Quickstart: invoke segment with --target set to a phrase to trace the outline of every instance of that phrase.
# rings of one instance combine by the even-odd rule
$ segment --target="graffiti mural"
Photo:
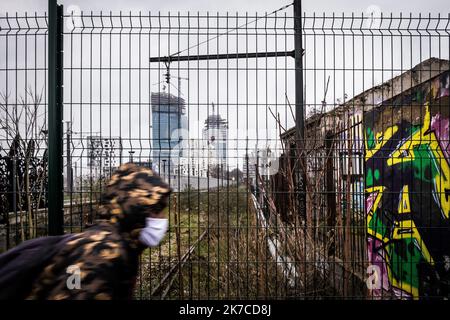
[[[395,296],[399,298],[413,299],[449,296],[450,277],[450,152],[448,110],[446,117],[438,112],[432,112],[428,102],[448,96],[448,72],[432,82],[427,92],[425,86],[400,99],[404,106],[406,100],[415,102],[414,107],[422,120],[417,125],[403,119],[379,133],[373,128],[384,108],[369,111],[365,116],[365,185],[369,263],[377,267],[380,285],[371,292],[375,296]],[[447,106],[437,107],[437,111],[448,107],[448,101]]]

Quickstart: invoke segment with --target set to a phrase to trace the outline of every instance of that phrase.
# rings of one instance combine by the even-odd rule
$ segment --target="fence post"
[[[328,257],[333,257],[335,254],[335,240],[336,236],[335,232],[336,218],[336,194],[334,182],[334,165],[333,161],[334,143],[333,144],[334,137],[334,133],[328,131],[325,136],[325,149],[326,153],[325,160],[325,175],[326,197],[327,211],[326,226],[327,242],[330,244],[328,250]],[[335,268],[334,262],[332,268]]]
[[[49,235],[56,235],[63,234],[63,225],[64,221],[63,208],[63,162],[62,158],[63,154],[63,137],[62,126],[63,104],[62,105],[63,76],[63,6],[57,4],[57,0],[49,0],[48,3],[48,148],[49,152],[48,167],[48,231]]]
[[[306,162],[304,156],[305,152],[304,148],[306,147],[304,139],[304,116],[305,112],[304,108],[303,83],[303,59],[302,36],[302,11],[301,0],[294,0],[294,34],[295,68],[295,112],[296,140],[297,152],[296,156],[301,158],[300,161],[299,170],[297,170],[297,184],[296,188],[298,197],[299,213],[306,220]]]

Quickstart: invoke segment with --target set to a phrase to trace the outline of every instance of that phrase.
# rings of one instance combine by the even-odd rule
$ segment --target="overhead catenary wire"
[[[232,28],[225,32],[217,35],[213,37],[200,42],[187,48],[170,55],[169,57],[173,57],[179,55],[184,52],[188,51],[192,49],[200,46],[208,42],[216,39],[224,35],[226,35],[232,32],[247,26],[263,18],[265,18],[276,13],[284,10],[288,8],[294,4],[290,3],[260,17],[258,17],[250,21],[238,26],[239,27]]]

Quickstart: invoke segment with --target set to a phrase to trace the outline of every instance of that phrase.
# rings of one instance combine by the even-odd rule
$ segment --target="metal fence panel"
[[[304,13],[301,20],[302,64],[295,64],[293,7],[289,5],[266,14],[86,12],[64,12],[63,106],[64,232],[79,232],[92,223],[105,182],[120,163],[133,162],[156,169],[174,188],[168,210],[171,227],[163,244],[142,254],[136,296],[140,299],[239,299],[243,298],[310,299],[336,298],[359,299],[407,299],[448,297],[449,291],[449,128],[449,18],[440,16],[328,15]],[[0,16],[0,90],[2,97],[1,177],[2,237],[6,249],[26,239],[43,234],[47,226],[47,148],[47,16]],[[298,97],[302,95],[305,109],[304,134],[299,141],[296,129]],[[16,132],[27,129],[31,119],[31,129],[15,147]],[[303,86],[295,77],[301,67]],[[300,208],[304,196],[305,212]]]

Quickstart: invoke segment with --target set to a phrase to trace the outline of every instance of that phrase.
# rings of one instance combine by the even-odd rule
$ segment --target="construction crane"
[[[179,79],[178,80],[178,90],[179,96],[182,95],[183,95],[181,91],[181,80],[185,80],[188,81],[189,79],[189,78],[174,76],[170,76],[170,74],[167,76],[169,77],[169,81],[170,81],[170,77],[175,78]]]

